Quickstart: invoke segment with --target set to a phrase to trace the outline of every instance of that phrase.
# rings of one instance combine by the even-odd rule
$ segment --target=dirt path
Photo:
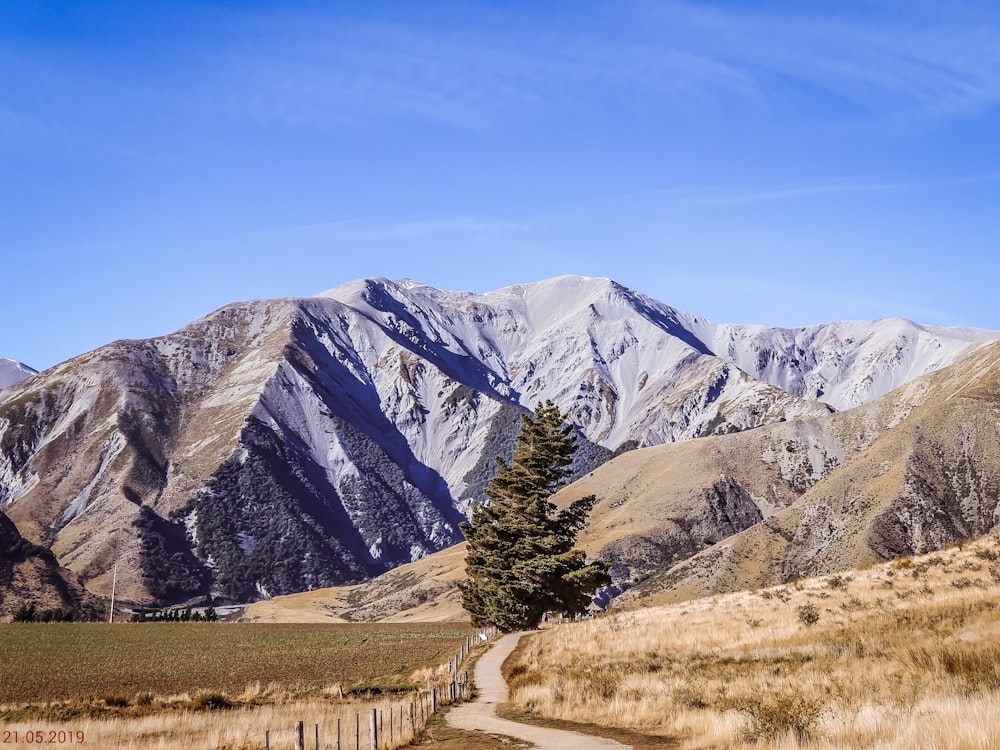
[[[459,705],[451,709],[445,717],[448,724],[456,728],[503,735],[526,740],[545,750],[631,750],[631,746],[622,744],[609,739],[568,731],[533,726],[498,718],[495,713],[496,705],[507,702],[507,687],[500,671],[501,664],[514,649],[524,633],[514,633],[502,637],[477,663],[474,676],[478,697],[475,701]]]

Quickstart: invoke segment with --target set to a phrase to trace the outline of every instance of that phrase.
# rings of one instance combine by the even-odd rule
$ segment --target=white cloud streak
[[[306,239],[312,240],[373,242],[391,240],[410,240],[447,234],[490,235],[514,231],[522,231],[529,228],[528,222],[489,217],[458,216],[454,217],[438,217],[407,220],[368,221],[362,220],[347,220],[280,227],[262,232],[261,236],[273,238]]]
[[[946,12],[930,5],[882,5],[880,12],[779,14],[690,3],[625,4],[606,36],[596,36],[592,28],[569,25],[558,34],[544,16],[536,29],[512,10],[501,18],[510,25],[506,35],[487,28],[412,27],[388,22],[322,22],[305,32],[294,18],[288,40],[265,49],[230,47],[224,71],[238,83],[231,104],[257,116],[305,124],[374,114],[426,120],[460,128],[487,129],[511,115],[590,106],[585,94],[597,88],[606,97],[648,98],[650,106],[682,111],[718,101],[766,108],[779,116],[807,108],[806,102],[817,95],[849,105],[862,116],[956,117],[1000,103],[1000,15],[983,6],[950,3]]]
[[[1000,173],[984,174],[933,180],[850,182],[837,182],[773,189],[741,190],[710,190],[699,194],[694,190],[685,191],[686,196],[678,201],[690,205],[716,206],[733,205],[800,199],[840,194],[882,193],[956,187],[1000,183]]]

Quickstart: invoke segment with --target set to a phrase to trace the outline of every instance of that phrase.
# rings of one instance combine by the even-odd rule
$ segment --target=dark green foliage
[[[500,401],[500,407],[490,424],[479,459],[475,465],[463,478],[466,488],[459,500],[466,502],[484,497],[486,485],[497,475],[497,457],[509,462],[516,447],[518,433],[523,413],[519,407],[504,401]],[[592,471],[616,455],[604,447],[578,436],[572,464],[572,473],[568,476],[571,481],[583,476]]]
[[[351,529],[346,514],[340,524],[319,486],[321,471],[307,463],[263,424],[252,419],[243,434],[245,454],[232,457],[221,466],[205,491],[196,498],[187,510],[195,512],[199,557],[212,560],[216,588],[229,599],[242,600],[259,596],[257,586],[274,595],[340,584],[364,578],[365,570],[357,561],[359,554],[347,548],[341,538]]]
[[[584,614],[591,602],[591,595],[601,586],[610,584],[607,562],[587,563],[583,552],[573,547],[596,497],[581,498],[557,514],[549,498],[568,477],[576,446],[571,427],[551,401],[538,405],[534,417],[524,415],[511,465],[497,457],[498,475],[486,486],[487,503],[474,507],[471,523],[461,525],[469,546],[466,562],[468,577],[462,586],[463,605],[470,613],[474,626],[495,626],[506,632],[536,626],[546,611]]]
[[[12,622],[37,622],[41,623],[64,622],[73,622],[77,620],[77,614],[71,609],[58,608],[45,610],[38,610],[35,604],[26,604],[21,605],[14,613],[12,617]]]
[[[13,616],[13,622],[34,622],[36,615],[36,607],[32,604],[22,604],[15,612]]]
[[[143,584],[156,599],[165,602],[187,599],[206,592],[210,579],[209,571],[198,561],[190,550],[183,525],[165,520],[147,507],[141,507],[134,524],[140,539],[140,557]]]
[[[177,608],[160,610],[153,612],[134,612],[129,622],[137,623],[148,622],[214,622],[218,620],[218,616],[214,607],[210,606],[205,609],[203,613],[194,610],[189,606],[182,609]]]

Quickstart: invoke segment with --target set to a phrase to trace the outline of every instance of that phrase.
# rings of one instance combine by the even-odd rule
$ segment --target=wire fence
[[[445,706],[471,698],[471,684],[468,671],[461,668],[476,643],[486,643],[496,631],[488,628],[465,640],[458,652],[448,661],[446,673],[441,665],[442,678],[427,689],[415,690],[400,696],[382,698],[344,706],[349,709],[342,717],[322,723],[311,723],[305,720],[295,722],[294,727],[266,730],[264,750],[392,750],[409,745],[417,738],[432,716]]]

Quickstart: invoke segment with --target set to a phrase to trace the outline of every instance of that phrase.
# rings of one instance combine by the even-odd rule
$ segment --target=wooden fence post
[[[355,750],[360,750],[360,714],[356,712],[356,735]]]
[[[319,727],[318,722],[315,726],[315,750],[320,750],[319,733]]]
[[[342,750],[341,745],[341,720],[339,717],[337,720],[337,731],[336,750]]]
[[[295,727],[294,746],[295,750],[305,750],[304,741],[304,721],[297,721]]]
[[[270,750],[270,730],[266,730],[265,737],[265,746],[266,750]]]
[[[370,722],[370,750],[378,750],[378,710],[373,708],[371,711]]]

